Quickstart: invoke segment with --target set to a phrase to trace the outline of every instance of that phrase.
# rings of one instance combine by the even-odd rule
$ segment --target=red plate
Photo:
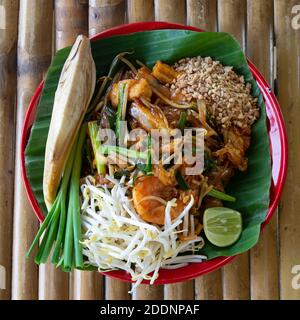
[[[287,166],[287,138],[282,114],[278,103],[267,82],[256,68],[251,61],[248,60],[249,67],[264,97],[267,112],[268,128],[268,132],[270,143],[270,147],[272,162],[272,183],[270,191],[270,202],[266,218],[262,226],[262,230],[271,218],[278,204],[286,176]],[[159,276],[155,283],[157,285],[179,282],[188,280],[212,271],[226,264],[234,259],[234,255],[230,257],[219,257],[206,262],[189,264],[188,266],[173,270],[160,270]],[[25,149],[33,122],[34,122],[37,106],[44,83],[43,81],[36,90],[29,105],[23,127],[21,141],[21,158],[23,179],[28,197],[36,215],[41,222],[44,219],[26,175],[25,162]],[[168,29],[182,29],[202,32],[204,31],[194,27],[162,22],[141,22],[124,25],[107,30],[91,38],[93,41],[104,38],[110,37],[116,35],[120,35],[149,30]],[[114,271],[105,273],[108,276],[125,281],[131,281],[130,275],[123,271]],[[148,284],[148,281],[143,282]]]

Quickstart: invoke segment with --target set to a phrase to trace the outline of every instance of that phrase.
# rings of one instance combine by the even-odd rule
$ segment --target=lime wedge
[[[221,207],[214,207],[206,209],[204,213],[203,220],[204,231],[207,238],[211,243],[219,247],[225,247],[230,245],[237,241],[241,233],[242,229],[242,218],[240,212],[233,210],[229,208]]]

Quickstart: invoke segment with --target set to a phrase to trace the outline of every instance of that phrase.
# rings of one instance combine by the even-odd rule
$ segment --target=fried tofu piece
[[[223,148],[213,153],[215,157],[219,158],[222,162],[224,159],[228,159],[231,162],[233,166],[241,171],[246,171],[247,167],[247,159],[245,155],[247,150],[250,145],[250,132],[243,132],[240,128],[236,127],[231,127],[231,128],[224,130],[223,133],[225,145]]]
[[[143,79],[137,80],[133,79],[129,79],[127,80],[123,80],[113,85],[113,87],[110,93],[110,98],[112,105],[112,106],[117,107],[118,103],[118,96],[119,84],[122,83],[127,83],[128,85],[128,100],[132,102],[135,98],[139,98],[142,97],[149,100],[150,99],[152,95],[152,91],[151,87],[147,81],[147,80]]]
[[[161,62],[162,61],[157,61],[153,68],[152,73],[153,76],[158,79],[161,83],[165,84],[169,84],[172,83],[173,80],[177,78],[178,74],[173,68],[168,65]]]
[[[142,79],[138,80],[129,90],[129,100],[133,100],[136,98],[144,97],[145,98],[149,100],[150,99],[152,95],[152,91],[151,87],[147,81],[148,80]]]
[[[117,107],[118,103],[118,98],[119,84],[124,83],[125,83],[128,85],[128,89],[130,92],[130,88],[136,84],[137,82],[137,80],[131,79],[126,79],[128,80],[123,80],[118,82],[114,84],[113,85],[112,89],[109,95],[111,102],[112,106]]]

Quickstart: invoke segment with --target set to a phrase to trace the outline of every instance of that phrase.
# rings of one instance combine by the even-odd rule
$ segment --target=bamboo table
[[[300,168],[297,164],[300,160],[300,127],[298,123],[300,116],[300,0],[121,0],[0,0],[0,299],[172,299],[300,299],[300,264],[300,181]],[[240,256],[232,263],[212,273],[184,283],[154,287],[142,285],[130,297],[128,293],[129,284],[106,278],[94,273],[76,271],[69,275],[61,272],[49,265],[38,268],[31,260],[25,262],[24,255],[38,227],[38,223],[28,202],[21,179],[19,148],[22,123],[31,96],[44,75],[53,54],[57,49],[72,44],[77,34],[95,34],[107,28],[129,22],[151,20],[167,21],[193,25],[207,30],[231,32],[238,40],[247,54],[259,68],[276,92],[284,114],[289,140],[289,171],[283,196],[278,210],[263,233],[258,244],[250,251]]]

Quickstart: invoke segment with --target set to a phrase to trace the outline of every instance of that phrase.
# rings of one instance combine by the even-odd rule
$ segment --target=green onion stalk
[[[125,83],[120,83],[118,87],[118,104],[116,118],[116,127],[115,129],[116,137],[120,145],[122,133],[121,130],[121,122],[125,120],[128,95],[128,85]]]
[[[99,150],[100,153],[104,155],[108,155],[111,151],[112,152],[125,156],[126,156],[130,158],[138,159],[142,159],[147,160],[148,158],[148,152],[143,152],[135,150],[124,148],[125,147],[106,145],[101,145],[98,150]]]
[[[80,183],[80,176],[82,160],[82,150],[85,139],[86,134],[87,124],[86,123],[82,125],[79,135],[75,156],[71,175],[69,192],[69,196],[68,211],[66,228],[65,239],[65,244],[63,253],[64,257],[63,264],[64,268],[71,268],[75,265],[76,268],[83,268],[83,259],[81,241],[81,230],[80,207],[80,199],[79,195]]]
[[[98,136],[100,127],[98,126],[97,121],[90,121],[92,122],[88,122],[88,130],[93,150],[95,156],[96,166],[98,174],[104,175],[106,172],[106,167],[102,160],[102,156],[100,152],[101,144],[101,142]]]
[[[236,198],[218,190],[214,189],[212,189],[206,194],[208,195],[215,198],[225,201],[231,202],[235,202],[236,200]],[[182,175],[180,170],[177,170],[175,174],[176,179],[180,188],[185,191],[190,189],[190,187]]]
[[[220,191],[215,189],[212,189],[212,190],[208,192],[208,195],[215,198],[225,201],[231,202],[235,202],[236,200],[236,198]]]
[[[67,161],[61,183],[55,200],[39,229],[25,257],[28,258],[38,243],[40,238],[43,237],[35,258],[35,263],[40,264],[46,262],[53,247],[53,252],[51,261],[58,266],[62,266],[63,270],[68,271],[73,267],[84,268],[81,241],[81,229],[79,187],[80,181],[80,176],[82,160],[82,149],[86,133],[87,125],[83,123],[77,138],[76,138]],[[67,199],[68,201],[68,209],[67,206]]]
[[[148,174],[152,173],[152,141],[150,133],[147,138],[147,148],[148,146],[147,155],[147,161],[145,169],[146,173]]]
[[[190,187],[188,183],[186,181],[182,175],[181,171],[178,169],[175,173],[175,177],[177,181],[180,188],[181,189],[185,191],[190,189]]]
[[[177,125],[180,130],[183,131],[186,125],[187,118],[186,113],[187,112],[182,111],[181,113],[180,111],[180,116],[178,122],[178,124]]]

